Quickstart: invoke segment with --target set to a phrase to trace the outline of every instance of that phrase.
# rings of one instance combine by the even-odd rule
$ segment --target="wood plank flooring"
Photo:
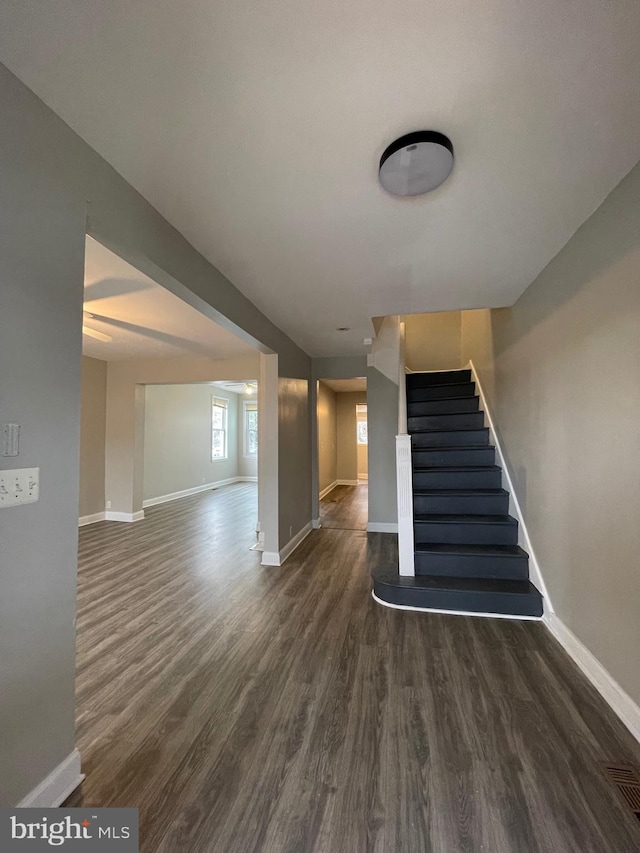
[[[77,738],[87,778],[68,805],[137,806],[141,812],[141,849],[147,853],[459,853],[629,853],[640,850],[640,826],[626,813],[599,770],[604,759],[640,764],[639,747],[541,624],[402,612],[383,608],[370,598],[370,566],[395,558],[395,536],[326,528],[312,532],[282,568],[263,568],[249,547],[255,540],[256,501],[254,484],[238,484],[146,510],[147,519],[133,525],[102,523],[80,529]]]
[[[356,486],[338,485],[320,501],[320,524],[324,528],[362,530],[366,531],[368,516],[368,486],[365,482]]]

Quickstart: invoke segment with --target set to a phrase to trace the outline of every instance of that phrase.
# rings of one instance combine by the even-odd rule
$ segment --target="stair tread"
[[[490,427],[457,427],[443,427],[440,429],[413,429],[409,428],[406,432],[410,435],[429,435],[433,433],[452,432],[487,432]]]
[[[508,515],[479,515],[457,514],[419,514],[414,516],[414,522],[458,523],[469,524],[497,524],[512,525],[517,524],[516,519]]]
[[[471,372],[470,368],[450,368],[452,369],[440,370],[411,370],[405,374],[407,379],[414,376],[420,377],[427,376],[441,376],[457,374],[465,374],[466,376],[470,376]]]
[[[461,379],[458,381],[444,383],[440,383],[429,385],[419,386],[415,386],[417,390],[417,388],[444,388],[456,386],[461,385],[467,385],[474,384],[474,380],[470,379]]]
[[[423,429],[419,430],[415,429],[409,429],[408,431],[410,435],[437,433],[458,432],[467,432],[488,431],[488,427],[484,426],[451,426],[449,427],[443,427],[435,429]],[[441,417],[449,417],[450,413],[445,415],[441,415]],[[432,416],[421,416],[424,417],[434,417]],[[470,413],[462,413],[466,415]],[[477,415],[481,413],[473,413]]]
[[[422,473],[420,472],[432,473],[436,470],[438,473],[447,472],[454,473],[469,472],[476,472],[480,470],[487,471],[501,471],[500,467],[495,465],[473,466],[454,466],[433,468],[429,466],[421,466],[415,465],[413,468],[414,473]]]
[[[434,402],[442,402],[440,401],[427,400],[425,401],[407,401],[408,414],[408,418],[429,417],[446,417],[452,415],[477,414],[483,411],[479,409],[474,412],[470,412],[464,409],[447,412],[433,412],[417,415],[413,415],[409,413],[409,407],[413,405],[425,405]],[[446,398],[447,403],[462,399],[466,400],[473,399],[473,397],[466,397],[460,398],[458,397]]]
[[[415,550],[416,555],[433,553],[444,554],[460,554],[473,556],[503,557],[508,556],[521,556],[528,557],[529,555],[519,545],[476,545],[454,544],[435,544],[421,543]]]
[[[440,447],[416,447],[415,450],[421,452],[430,452],[453,451],[478,450],[495,449],[494,445],[489,444],[487,445],[448,445]]]
[[[432,402],[442,402],[449,403],[461,399],[467,401],[475,399],[474,397],[469,397],[465,398],[450,398],[444,401],[407,401],[407,415],[409,420],[416,418],[454,415],[477,414],[483,411],[479,408],[471,410],[467,409],[455,409],[451,411],[444,412],[422,411],[418,413],[410,407],[415,406],[425,406]]]
[[[483,496],[488,495],[492,496],[501,495],[508,495],[507,491],[501,488],[494,489],[490,488],[485,488],[471,489],[467,488],[457,489],[429,489],[415,488],[412,494],[422,496],[444,496],[448,497],[453,496]]]
[[[405,587],[449,591],[485,593],[498,593],[516,595],[529,595],[540,596],[540,592],[529,580],[517,579],[463,577],[432,575],[399,576],[397,568],[386,567],[379,569],[375,569],[372,573],[375,579],[383,582]]]
[[[444,398],[433,398],[421,401],[415,400],[407,401],[407,405],[427,403],[438,402],[443,401],[450,402],[454,400],[467,400],[479,396],[478,394],[468,395],[453,396]],[[428,386],[436,388],[448,387],[450,386]],[[423,389],[410,389],[413,390],[425,390]],[[463,384],[469,384],[468,382]]]

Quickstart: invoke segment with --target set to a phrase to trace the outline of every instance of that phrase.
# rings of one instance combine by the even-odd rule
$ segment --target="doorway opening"
[[[319,525],[324,528],[366,530],[368,517],[368,450],[367,395],[366,378],[361,378],[319,380],[317,384],[318,483],[319,513]]]
[[[140,270],[89,235],[85,247],[85,277],[83,322],[82,407],[79,526],[84,527],[101,521],[140,522],[150,507],[193,496],[201,492],[240,482],[256,483],[262,462],[257,451],[259,409],[277,407],[277,396],[259,393],[259,381],[268,355],[209,316],[209,307],[189,304],[176,292]],[[270,528],[260,521],[261,489],[254,487],[256,507],[251,514],[252,537],[247,547],[255,545],[256,537]]]

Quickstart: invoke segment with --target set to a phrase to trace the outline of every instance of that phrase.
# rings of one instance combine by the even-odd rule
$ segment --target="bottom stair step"
[[[448,577],[426,575],[411,577],[399,576],[397,566],[385,566],[372,571],[374,595],[388,604],[442,610],[520,616],[541,617],[543,612],[543,600],[538,590],[527,580],[518,580]]]
[[[518,545],[469,545],[423,544],[415,550],[415,575],[426,575],[471,578],[529,580],[528,554]]]

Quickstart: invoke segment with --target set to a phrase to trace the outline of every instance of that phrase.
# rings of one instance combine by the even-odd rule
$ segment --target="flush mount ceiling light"
[[[391,143],[384,152],[380,160],[379,171],[379,180],[384,189],[392,194],[402,196],[414,196],[426,193],[441,185],[451,173],[454,158],[452,144],[446,136],[435,131],[417,131],[405,135]]]

